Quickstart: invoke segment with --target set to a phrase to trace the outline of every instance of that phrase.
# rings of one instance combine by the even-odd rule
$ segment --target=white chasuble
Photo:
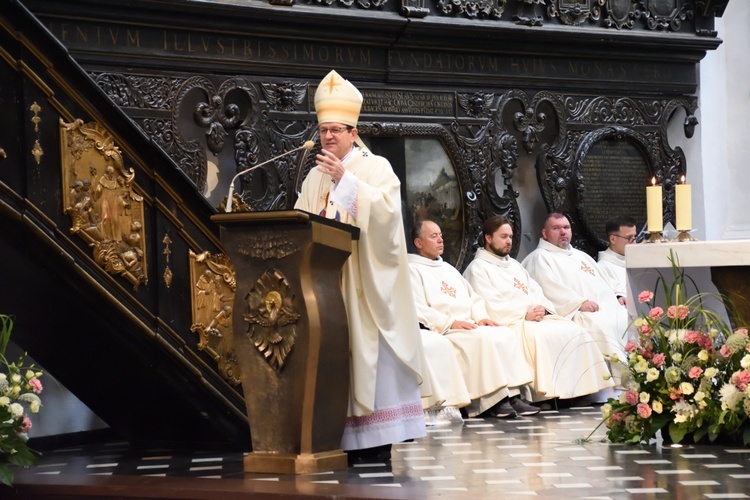
[[[330,177],[313,168],[303,183],[295,208],[360,227],[360,241],[354,242],[352,252],[342,271],[342,292],[349,324],[351,367],[351,386],[347,424],[342,445],[345,450],[376,446],[426,435],[420,392],[425,396],[433,396],[412,298],[401,209],[400,182],[386,159],[356,148],[343,161],[350,182],[347,195],[338,198],[346,199],[347,208],[331,201],[334,185]],[[345,311],[330,311],[331,315]]]
[[[455,320],[471,322],[475,324],[480,320],[489,318],[483,301],[454,267],[441,259],[433,260],[414,254],[408,254],[418,320],[433,332],[443,334],[454,344],[466,385],[473,400],[479,400],[478,411],[484,411],[498,401],[497,391],[505,387],[514,388],[529,384],[532,380],[531,370],[526,362],[518,335],[507,327],[479,326],[472,330],[450,329]]]
[[[627,280],[625,256],[616,253],[609,248],[598,253],[598,258],[597,263],[605,279],[609,282],[617,296],[625,297],[627,294]]]
[[[628,314],[626,308],[619,303],[613,289],[602,275],[595,261],[587,254],[574,248],[562,249],[540,238],[538,248],[527,256],[522,263],[532,279],[537,281],[546,297],[552,302],[558,314],[569,318],[582,327],[592,337],[603,354],[618,354],[623,360],[625,338],[628,322]],[[599,304],[599,312],[583,312],[578,309],[587,300],[591,300]]]
[[[613,380],[604,380],[609,373],[603,356],[593,340],[579,325],[556,314],[553,305],[544,295],[540,287],[528,274],[519,262],[509,257],[501,257],[479,248],[474,259],[465,270],[464,275],[476,293],[484,299],[490,318],[515,330],[522,336],[525,355],[534,372],[533,397],[537,400],[553,398],[568,399],[592,394],[614,385]],[[549,313],[540,321],[526,321],[527,310],[537,306],[543,306]]]

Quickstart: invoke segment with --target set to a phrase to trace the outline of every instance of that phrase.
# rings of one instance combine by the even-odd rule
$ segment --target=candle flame
[[[656,185],[656,178],[654,177],[653,176],[651,182],[652,186],[655,185]]]
[[[681,178],[681,183],[684,184],[685,184],[686,180],[685,175],[682,175]]]

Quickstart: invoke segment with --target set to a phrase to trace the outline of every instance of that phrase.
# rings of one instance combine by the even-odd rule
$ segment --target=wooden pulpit
[[[340,447],[347,412],[350,378],[348,324],[340,284],[341,270],[351,251],[353,241],[359,238],[359,229],[301,211],[217,214],[211,217],[221,227],[221,241],[235,269],[236,289],[232,315],[233,343],[240,368],[253,448],[244,461],[245,472],[302,474],[347,467],[347,457]]]

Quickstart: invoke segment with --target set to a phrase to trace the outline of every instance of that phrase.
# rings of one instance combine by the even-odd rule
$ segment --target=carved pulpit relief
[[[296,341],[296,332],[295,327],[300,315],[295,309],[295,297],[287,280],[279,270],[269,269],[259,278],[246,297],[247,310],[243,316],[244,320],[249,324],[246,335],[270,366],[277,370],[281,370]]]
[[[135,174],[132,168],[125,168],[122,156],[111,135],[98,123],[84,124],[81,119],[67,124],[60,119],[63,192],[63,211],[71,217],[70,232],[83,238],[93,249],[94,260],[110,274],[122,276],[132,284],[135,289],[148,283],[146,263],[143,198],[135,192]]]
[[[235,271],[228,257],[222,254],[213,255],[208,252],[198,254],[189,251],[190,263],[192,318],[191,331],[198,334],[199,338],[197,349],[205,352],[216,362],[220,374],[232,385],[240,385],[240,371],[234,347],[234,339],[232,327],[233,305],[236,288]]]

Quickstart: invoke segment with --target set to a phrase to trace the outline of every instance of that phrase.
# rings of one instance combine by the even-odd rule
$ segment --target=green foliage
[[[637,341],[626,344],[627,359],[622,360],[615,356],[610,358],[611,363],[622,365],[621,385],[626,389],[618,399],[611,398],[601,409],[610,441],[629,443],[649,442],[659,430],[668,430],[671,439],[677,444],[690,436],[696,444],[707,436],[711,443],[720,437],[745,444],[750,438],[748,420],[750,405],[750,338],[746,329],[732,330],[717,312],[706,307],[705,299],[710,295],[698,292],[696,285],[686,277],[675,257],[671,254],[672,274],[670,281],[660,275],[654,286],[663,292],[663,306],[655,304],[655,294],[648,290],[639,293],[640,315],[631,323],[638,333]],[[739,317],[736,307],[727,298],[719,297]],[[695,290],[694,294],[687,293],[690,288]]]
[[[27,446],[28,432],[32,425],[25,411],[38,412],[41,407],[41,400],[37,394],[43,390],[39,379],[43,374],[32,365],[26,366],[22,357],[17,362],[9,363],[5,355],[13,326],[13,319],[6,315],[0,315],[0,369],[0,483],[11,486],[13,482],[13,471],[11,466],[29,467],[35,463],[37,453]]]

